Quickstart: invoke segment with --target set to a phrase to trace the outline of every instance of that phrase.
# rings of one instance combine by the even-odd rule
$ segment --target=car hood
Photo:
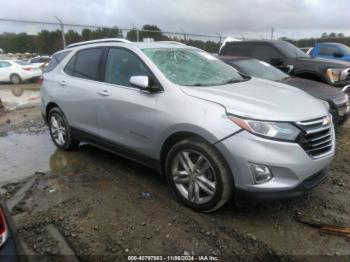
[[[298,58],[297,60],[305,63],[316,64],[316,63],[322,65],[326,67],[343,68],[350,68],[350,62],[346,61],[338,60],[323,58]]]
[[[342,95],[344,95],[342,91],[332,86],[319,82],[311,80],[295,77],[289,77],[289,78],[279,81],[281,83],[290,85],[298,88],[304,91],[310,95],[314,97],[319,99],[328,100],[333,99]]]
[[[220,104],[226,108],[227,113],[249,118],[262,120],[281,121],[300,121],[314,119],[327,115],[327,109],[322,103],[299,89],[286,85],[262,79],[252,78],[251,80],[243,82],[218,86],[208,87],[181,87],[184,93],[191,96]]]

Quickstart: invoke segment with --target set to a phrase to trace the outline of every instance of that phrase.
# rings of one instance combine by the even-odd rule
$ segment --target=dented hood
[[[254,78],[247,81],[224,85],[209,87],[181,87],[184,93],[191,96],[217,103],[226,108],[227,113],[249,118],[262,120],[281,121],[299,121],[308,120],[321,117],[327,115],[327,108],[323,103],[302,91],[296,88],[276,82]]]

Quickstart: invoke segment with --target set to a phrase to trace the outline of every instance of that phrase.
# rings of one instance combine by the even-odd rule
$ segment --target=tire
[[[219,152],[211,145],[201,138],[193,137],[184,140],[174,145],[170,150],[167,156],[165,166],[168,183],[173,192],[180,201],[187,206],[197,211],[204,212],[212,212],[220,208],[230,199],[233,194],[234,188],[234,183],[232,174],[226,162]]]
[[[22,81],[21,77],[17,74],[13,74],[10,76],[10,80],[12,84],[20,84]]]
[[[74,149],[76,149],[79,145],[79,141],[75,139],[72,137],[70,128],[68,123],[63,113],[58,107],[54,107],[49,111],[48,118],[48,122],[50,134],[52,140],[57,147],[63,150],[68,151]]]

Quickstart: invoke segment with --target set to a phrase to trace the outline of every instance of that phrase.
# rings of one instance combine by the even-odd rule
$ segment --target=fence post
[[[65,36],[64,25],[62,21],[56,16],[55,17],[58,21],[60,25],[61,29],[62,38],[63,48],[66,48],[66,41]]]

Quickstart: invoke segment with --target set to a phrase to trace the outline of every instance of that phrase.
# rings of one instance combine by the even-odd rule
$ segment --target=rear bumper
[[[285,190],[277,190],[259,191],[245,190],[237,188],[235,194],[237,202],[242,203],[257,203],[285,199],[298,197],[304,195],[308,191],[317,186],[325,180],[328,176],[328,168],[327,168],[317,173],[310,177],[305,180],[297,186],[291,189]]]

